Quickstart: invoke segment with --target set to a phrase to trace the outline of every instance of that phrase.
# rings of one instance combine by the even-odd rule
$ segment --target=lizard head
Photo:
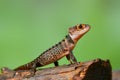
[[[74,42],[76,43],[82,36],[90,30],[90,26],[87,24],[79,24],[75,26],[69,28],[69,34]]]

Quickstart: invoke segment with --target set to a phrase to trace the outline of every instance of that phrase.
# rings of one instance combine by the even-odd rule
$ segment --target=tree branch
[[[79,63],[66,65],[50,68],[43,69],[39,70],[36,71],[34,75],[34,72],[32,70],[26,71],[16,71],[18,72],[13,71],[12,74],[14,73],[14,75],[8,76],[7,75],[12,73],[2,73],[0,76],[0,80],[4,78],[5,79],[14,80],[12,79],[17,80],[22,80],[20,79],[30,80],[112,80],[112,75],[111,66],[109,60],[107,60],[95,59],[95,60]]]

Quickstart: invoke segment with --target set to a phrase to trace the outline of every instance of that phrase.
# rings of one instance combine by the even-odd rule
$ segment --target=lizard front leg
[[[75,57],[72,52],[71,50],[68,55],[66,55],[67,60],[72,64],[73,62],[76,63],[77,63],[77,61]]]

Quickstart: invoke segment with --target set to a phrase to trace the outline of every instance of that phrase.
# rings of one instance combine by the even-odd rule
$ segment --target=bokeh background
[[[13,69],[34,59],[39,56],[42,52],[49,48],[53,45],[60,41],[64,38],[64,36],[68,34],[68,28],[77,24],[83,23],[91,25],[91,29],[78,43],[73,52],[76,57],[78,61],[85,61],[92,60],[98,58],[105,59],[109,59],[111,62],[113,70],[115,70],[120,69],[120,63],[119,65],[120,59],[120,0],[0,0],[0,68],[5,66],[10,68]],[[68,62],[65,57],[59,61],[60,65],[67,64],[68,64]],[[49,65],[45,67],[55,66],[51,64]]]

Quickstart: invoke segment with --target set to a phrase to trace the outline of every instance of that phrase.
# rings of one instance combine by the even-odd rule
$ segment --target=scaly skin
[[[63,57],[66,56],[66,57],[70,63],[74,63],[72,62],[76,63],[77,61],[72,52],[72,51],[74,48],[79,39],[86,33],[89,31],[90,27],[89,25],[85,24],[79,24],[81,25],[77,25],[73,27],[69,28],[69,33],[66,37],[66,38],[62,40],[62,41],[50,48],[44,52],[38,57],[32,61],[15,69],[14,69],[15,71],[20,70],[27,70],[34,69],[34,70],[38,67],[40,67],[48,64],[53,63],[56,65],[54,66],[58,66],[58,62],[57,61]]]

